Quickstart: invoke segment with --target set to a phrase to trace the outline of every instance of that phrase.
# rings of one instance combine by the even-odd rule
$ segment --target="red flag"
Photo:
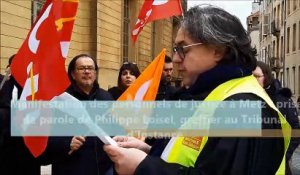
[[[178,15],[182,15],[182,13],[181,0],[145,0],[145,1],[139,15],[138,19],[132,32],[132,38],[135,43],[136,40],[138,35],[146,24],[149,22],[160,19],[168,18],[169,17]]]
[[[78,2],[77,0],[47,0],[43,8],[39,17],[18,52],[14,58],[11,66],[12,74],[17,81],[23,88],[20,100],[51,100],[53,97],[63,93],[70,83],[65,68],[65,58],[68,52],[73,26],[77,10]],[[26,145],[35,157],[38,156],[46,149],[48,138],[46,137],[23,137]]]
[[[138,78],[118,99],[119,101],[124,100],[148,101],[155,100],[159,86],[163,68],[164,64],[166,49],[163,49],[161,52],[152,62],[142,73]]]

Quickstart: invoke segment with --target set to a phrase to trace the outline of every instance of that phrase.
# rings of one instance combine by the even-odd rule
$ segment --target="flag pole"
[[[183,1],[179,0],[179,4],[182,14],[181,14],[184,20],[184,13],[181,2]]]
[[[30,72],[30,78],[31,82],[30,80],[31,84],[31,87],[32,99],[30,100],[34,101],[35,97],[34,81],[33,74],[33,67],[32,65]]]

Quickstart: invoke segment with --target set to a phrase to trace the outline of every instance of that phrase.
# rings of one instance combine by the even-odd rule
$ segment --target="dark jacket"
[[[240,175],[251,174],[256,175],[275,174],[282,160],[284,152],[284,143],[283,138],[245,138],[223,137],[209,137],[207,142],[201,153],[195,163],[195,167],[185,167],[175,163],[167,163],[158,157],[156,156],[148,155],[139,165],[136,170],[135,174],[142,175],[149,174],[157,174],[172,175],[176,174],[219,175],[229,174],[234,175]],[[229,80],[251,74],[251,70],[243,69],[233,66],[228,66],[220,65],[200,75],[197,81],[191,88],[179,90],[173,97],[178,99],[191,100],[191,99],[202,100],[214,89],[219,85]],[[229,97],[224,100],[232,100],[236,101],[241,100],[258,100],[263,101],[259,97],[253,94],[243,93],[245,94],[237,94]],[[277,113],[269,107],[262,109],[262,118],[274,118],[278,119]],[[282,127],[277,123],[262,123],[262,129],[279,129]],[[158,149],[154,152],[163,152],[163,147],[155,145],[151,149]]]
[[[156,98],[156,100],[165,100],[170,99],[171,95],[175,93],[176,92],[176,88],[174,87],[164,79],[162,79],[160,83],[160,84]]]
[[[75,151],[70,155],[68,153],[70,150],[70,145],[72,137],[49,137],[47,148],[45,152],[42,156],[49,162],[47,163],[52,163],[52,175],[83,175],[87,174],[92,175],[100,175],[107,171],[112,165],[110,160],[106,154],[103,150],[103,143],[99,138],[95,137],[86,137],[86,140],[82,147],[79,150]],[[80,100],[113,100],[110,94],[97,86],[94,87],[89,95],[82,92],[73,84],[66,91],[75,97]]]
[[[284,116],[293,129],[300,129],[298,117],[298,113],[295,105],[292,99],[291,100],[292,94],[291,89],[287,88],[282,88],[280,83],[279,81],[275,79],[276,80],[272,81],[271,85],[266,88],[266,91],[272,100],[279,110]],[[286,161],[288,162],[290,159],[295,149],[296,149],[299,144],[299,138],[297,137],[292,137],[290,142],[289,147],[286,153]],[[286,165],[290,165],[287,162]],[[290,174],[289,172],[286,173]]]
[[[159,88],[156,97],[155,101],[167,100],[171,100],[171,96],[178,90],[175,87],[171,86],[172,85],[168,82],[167,82],[163,77],[160,82]],[[157,143],[162,142],[158,145],[164,145],[163,143],[167,142],[168,139],[155,138],[151,137],[146,137],[145,142],[146,143],[151,146],[153,146],[157,141]]]
[[[113,87],[109,89],[108,90],[108,91],[116,101],[121,95],[122,95],[125,90],[120,89],[120,88],[116,86],[114,87]]]
[[[21,86],[17,84],[13,77],[10,77],[10,79],[6,81],[0,93],[0,132],[1,136],[0,141],[0,167],[1,175],[13,175],[17,174],[32,175],[40,175],[40,162],[36,159],[35,159],[26,146],[24,142],[23,137],[11,137],[10,126],[11,120],[10,107],[10,103],[12,99],[12,92],[15,85],[18,90],[18,98],[22,90]]]

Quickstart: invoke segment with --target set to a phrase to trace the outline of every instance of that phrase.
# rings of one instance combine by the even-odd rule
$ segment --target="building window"
[[[289,53],[289,49],[290,37],[290,27],[288,27],[287,30],[287,41],[286,45],[287,43],[287,48],[286,53]]]
[[[276,57],[279,58],[279,48],[280,40],[279,36],[276,40]]]
[[[272,54],[271,45],[269,44],[267,48],[267,53],[268,51],[267,58],[267,63],[270,64],[270,59]]]
[[[298,77],[298,83],[299,81],[298,86],[298,97],[300,94],[300,65],[298,68],[298,75],[297,73]]]
[[[279,24],[280,20],[280,3],[277,7],[277,13],[276,26],[277,27],[279,28],[280,26],[280,22]]]
[[[31,20],[32,24],[34,23],[39,14],[39,13],[41,10],[46,0],[33,0],[32,3],[32,16]]]
[[[281,26],[283,26],[284,22],[284,1],[282,1],[281,8]]]
[[[270,20],[269,16],[271,16],[271,14],[265,14],[263,20],[264,18],[263,24],[262,28],[263,26],[263,35],[265,38],[268,34],[269,36],[270,30],[270,26],[269,28]]]
[[[124,0],[124,4],[123,9],[124,12],[123,17],[123,43],[122,41],[123,47],[122,46],[123,51],[123,62],[128,61],[129,43],[129,27],[130,23],[129,12],[129,0]]]
[[[288,0],[286,1],[287,5],[287,15],[289,15],[291,13],[290,8],[290,3],[291,5],[290,0]]]
[[[281,44],[280,48],[281,46],[281,58],[285,57],[284,56],[284,40],[282,35],[281,37],[281,42],[280,40]]]
[[[273,14],[273,19],[271,20],[276,21],[277,19],[277,15],[276,17],[277,13],[277,10],[275,6]]]
[[[290,81],[289,77],[290,79],[289,74],[289,68],[286,68],[286,85],[285,83],[286,87],[289,87],[290,85]]]
[[[296,77],[295,71],[295,67],[293,67],[292,70],[293,72],[292,77],[293,75],[292,80],[293,80],[292,89],[293,94],[295,94],[296,84],[296,80],[295,82],[296,78],[295,75]]]
[[[268,58],[268,48],[266,46],[265,48],[264,52],[265,50],[264,55],[264,62],[267,62],[268,60],[267,56]]]
[[[293,40],[292,51],[295,51],[296,49],[296,22],[293,26],[293,37],[292,35]]]
[[[260,43],[263,39],[262,31],[263,33],[262,22],[259,27],[260,27],[259,37],[260,41]]]
[[[293,4],[293,10],[296,10],[297,6],[297,4],[296,0],[292,0]]]
[[[276,48],[277,43],[274,39],[273,44],[273,49],[272,47],[273,52],[271,56],[272,57],[276,57],[277,55],[277,51],[276,53],[277,49],[276,51],[277,46]]]

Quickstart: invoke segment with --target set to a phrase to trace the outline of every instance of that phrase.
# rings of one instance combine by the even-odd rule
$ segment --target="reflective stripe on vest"
[[[283,116],[276,107],[270,98],[262,87],[258,83],[255,77],[251,75],[246,77],[234,79],[226,82],[220,85],[216,88],[206,97],[204,101],[222,101],[227,98],[233,95],[241,93],[251,93],[256,95],[260,97],[273,109],[277,111],[281,124],[282,131],[284,138],[284,147],[286,152],[289,144],[291,133],[291,128]],[[209,137],[205,136],[203,137],[173,137],[169,142],[163,152],[161,158],[167,162],[173,163],[177,163],[187,167],[194,167],[196,161],[198,157],[205,145]],[[281,164],[276,173],[278,175],[285,174],[285,155],[282,160]],[[195,113],[190,119],[191,121],[198,116],[196,110]],[[189,121],[183,126],[188,126]],[[212,114],[215,111],[211,111]]]

